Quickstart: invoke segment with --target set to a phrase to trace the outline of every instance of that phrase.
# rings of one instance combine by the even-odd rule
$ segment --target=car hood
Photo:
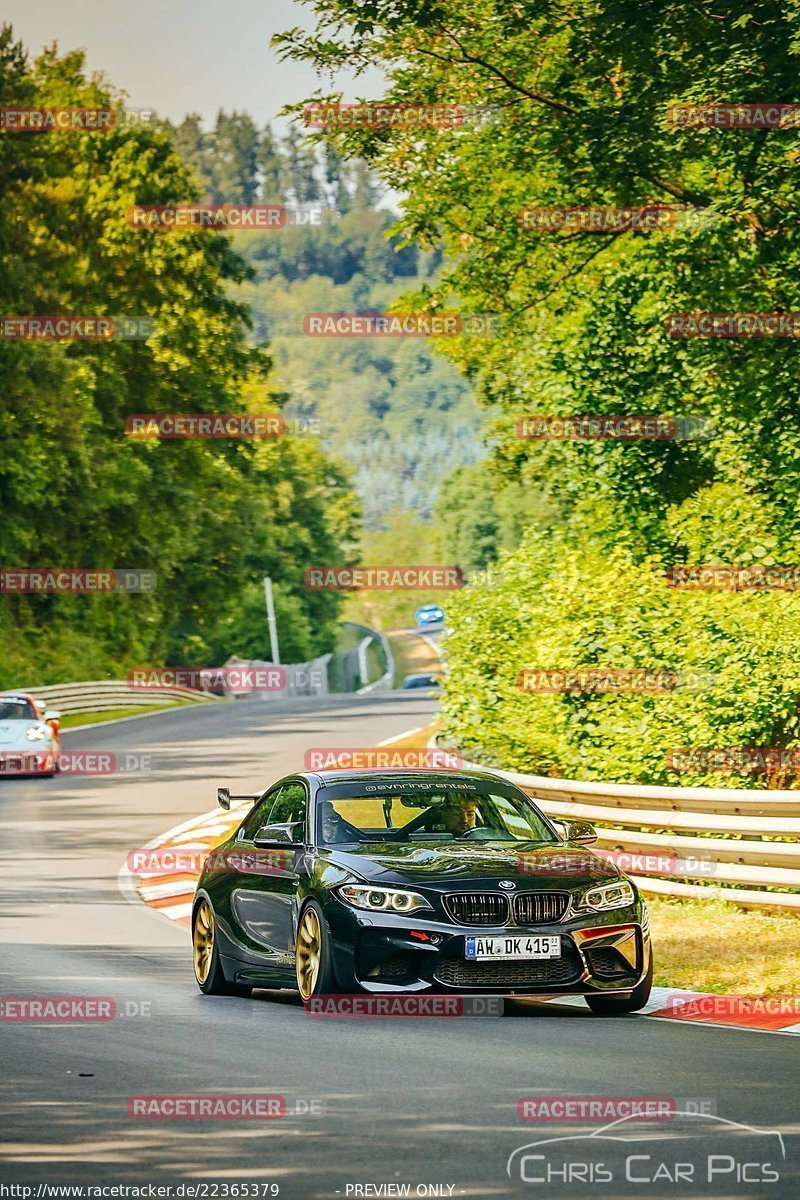
[[[500,842],[491,843],[436,846],[431,844],[397,845],[384,843],[328,850],[325,855],[339,866],[363,878],[400,886],[406,883],[426,884],[435,887],[504,880],[512,881],[519,888],[545,887],[555,889],[590,881],[604,882],[620,878],[620,873],[615,865],[584,847],[542,846],[521,842],[513,847]]]
[[[42,723],[28,719],[18,720],[0,720],[0,748],[21,748],[34,749],[41,742],[33,742],[27,739],[26,735],[28,730]]]

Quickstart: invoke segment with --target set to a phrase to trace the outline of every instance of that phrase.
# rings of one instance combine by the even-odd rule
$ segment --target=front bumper
[[[4,747],[0,749],[0,777],[5,776],[9,777],[32,776],[54,773],[56,765],[56,757],[52,748],[42,749],[16,749]]]
[[[629,992],[643,979],[649,965],[650,943],[646,912],[640,901],[624,909],[595,913],[586,913],[559,921],[536,925],[466,926],[415,915],[398,915],[357,910],[337,900],[330,906],[327,914],[334,943],[334,967],[339,985],[346,991],[422,993],[428,991],[513,995],[578,995]],[[465,939],[469,936],[496,937],[555,934],[561,936],[561,958],[541,960],[466,960]]]

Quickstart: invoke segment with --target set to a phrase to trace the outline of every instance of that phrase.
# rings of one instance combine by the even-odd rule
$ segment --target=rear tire
[[[295,952],[297,986],[304,1003],[316,996],[334,994],[340,991],[333,969],[332,958],[332,941],[329,926],[322,909],[316,901],[310,899],[301,912],[298,922]]]
[[[249,986],[232,983],[225,978],[220,961],[215,917],[210,902],[204,898],[199,902],[194,911],[192,925],[193,957],[195,977],[202,992],[208,995],[227,995],[250,996],[253,988]]]
[[[651,947],[649,955],[649,962],[646,974],[642,980],[631,992],[629,997],[623,997],[598,994],[585,997],[587,1004],[594,1014],[600,1016],[609,1016],[622,1015],[637,1011],[644,1007],[649,999],[652,987],[653,973],[653,956]]]

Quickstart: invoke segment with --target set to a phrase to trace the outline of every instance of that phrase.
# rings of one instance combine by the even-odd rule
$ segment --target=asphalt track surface
[[[425,723],[432,713],[432,699],[396,693],[277,704],[252,701],[173,712],[65,736],[65,747],[152,755],[149,770],[109,776],[0,781],[0,992],[1,996],[110,995],[126,1015],[105,1023],[48,1024],[1,1021],[3,1114],[0,1129],[0,1184],[172,1184],[208,1182],[277,1184],[287,1200],[361,1196],[424,1195],[423,1185],[440,1185],[443,1196],[800,1196],[800,1077],[797,1038],[639,1018],[600,1019],[585,1011],[516,1001],[500,1019],[310,1019],[292,993],[258,991],[252,999],[203,997],[193,980],[188,933],[121,891],[118,875],[128,851],[213,806],[218,782],[237,792],[254,791],[300,766],[309,746],[371,745]],[[517,1118],[520,1097],[553,1095],[700,1098],[711,1102],[720,1118],[783,1133],[786,1154],[777,1183],[736,1182],[737,1166],[713,1188],[679,1183],[571,1182],[525,1183],[505,1172],[510,1152],[536,1139],[592,1132],[585,1122],[531,1126]],[[280,1093],[294,1113],[277,1120],[132,1120],[127,1113],[131,1095]],[[650,1140],[639,1177],[668,1155]],[[323,1116],[294,1115],[297,1100],[323,1102]],[[132,1015],[144,1002],[151,1015]]]

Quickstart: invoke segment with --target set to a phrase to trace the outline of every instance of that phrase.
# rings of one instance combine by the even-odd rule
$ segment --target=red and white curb
[[[648,1018],[653,1017],[679,1022],[742,1029],[758,1032],[800,1035],[800,997],[722,995],[718,993],[704,993],[665,987],[653,987],[649,1001],[636,1015]],[[581,997],[542,998],[546,1004],[583,1008],[585,1004]]]
[[[154,867],[124,865],[120,874],[121,885],[127,890],[132,886],[139,899],[162,915],[188,928],[190,924],[193,898],[203,858],[215,847],[227,839],[252,805],[252,800],[232,801],[230,811],[215,809],[177,826],[145,845],[141,850],[153,852]],[[163,865],[174,858],[175,870],[165,870]]]
[[[139,899],[159,914],[187,928],[190,924],[193,897],[199,872],[194,869],[211,850],[229,837],[251,805],[251,800],[232,802],[230,812],[215,809],[175,827],[141,848],[154,852],[155,869],[132,870],[127,863],[120,872],[120,886],[129,893],[132,886]],[[726,1028],[746,1029],[755,1032],[800,1035],[800,997],[744,997],[661,987],[654,987],[647,1004],[637,1016]],[[585,1000],[577,996],[540,998],[549,1005],[576,1007],[586,1012]],[[165,872],[164,863],[174,860],[177,869]]]

